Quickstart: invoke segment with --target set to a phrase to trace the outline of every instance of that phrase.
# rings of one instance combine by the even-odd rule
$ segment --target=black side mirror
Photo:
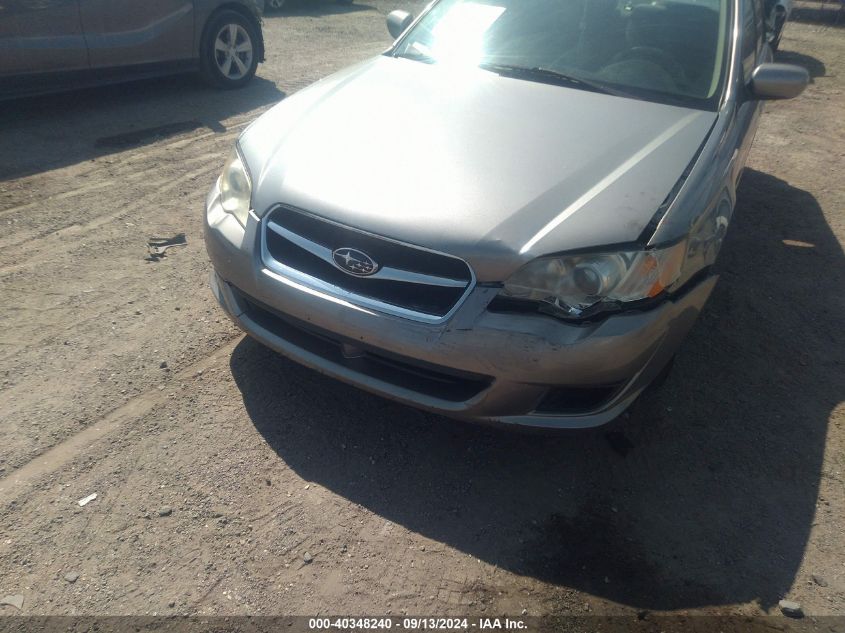
[[[394,10],[387,15],[386,21],[388,31],[395,40],[410,26],[414,19],[414,15],[408,12],[400,10]]]
[[[756,67],[751,75],[750,90],[755,99],[765,100],[788,99],[798,96],[803,92],[809,81],[809,75],[806,69],[796,65],[773,63],[763,63]]]

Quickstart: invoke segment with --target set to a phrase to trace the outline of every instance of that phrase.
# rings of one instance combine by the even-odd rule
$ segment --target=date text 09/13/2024
[[[401,630],[426,630],[465,631],[473,629],[482,630],[526,630],[526,622],[518,619],[502,618],[454,618],[432,617],[404,617],[400,618],[388,617],[375,618],[359,617],[349,617],[333,618],[325,617],[323,618],[310,618],[308,622],[308,630],[389,630],[395,628]]]

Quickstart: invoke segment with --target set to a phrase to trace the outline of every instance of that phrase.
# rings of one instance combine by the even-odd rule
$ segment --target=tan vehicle
[[[803,68],[773,63],[760,0],[438,0],[417,19],[401,11],[387,16],[395,46],[380,56],[333,75],[287,99],[263,115],[244,132],[206,202],[206,242],[214,267],[212,290],[227,313],[253,337],[294,360],[378,394],[441,413],[477,421],[555,428],[593,427],[612,420],[665,371],[717,282],[714,264],[735,206],[737,188],[765,100],[797,96],[809,79]]]

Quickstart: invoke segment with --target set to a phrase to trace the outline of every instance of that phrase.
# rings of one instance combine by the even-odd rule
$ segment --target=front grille
[[[332,363],[350,368],[359,374],[416,392],[450,402],[462,402],[470,399],[489,387],[492,382],[490,377],[440,367],[374,349],[355,347],[355,356],[349,357],[350,346],[333,334],[301,322],[287,315],[283,315],[232,287],[246,309],[246,315],[257,324],[281,338]]]
[[[278,207],[269,213],[264,222],[264,264],[271,270],[363,305],[399,315],[426,321],[437,321],[446,317],[471,290],[474,280],[473,273],[464,261],[448,255],[401,243],[337,224],[288,207]],[[365,277],[349,274],[335,264],[333,252],[348,248],[363,252],[379,265],[376,273]]]

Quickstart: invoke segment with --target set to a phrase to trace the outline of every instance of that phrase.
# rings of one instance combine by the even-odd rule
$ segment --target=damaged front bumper
[[[214,268],[210,284],[216,299],[238,326],[262,343],[297,362],[381,396],[446,415],[475,421],[563,429],[595,427],[610,421],[622,413],[667,364],[694,323],[717,279],[708,277],[680,295],[647,311],[619,313],[596,323],[570,324],[545,315],[491,312],[487,307],[500,289],[478,285],[451,318],[443,324],[426,324],[363,308],[301,284],[265,268],[255,247],[259,220],[251,215],[245,231],[232,216],[211,213],[206,215],[206,243]]]

